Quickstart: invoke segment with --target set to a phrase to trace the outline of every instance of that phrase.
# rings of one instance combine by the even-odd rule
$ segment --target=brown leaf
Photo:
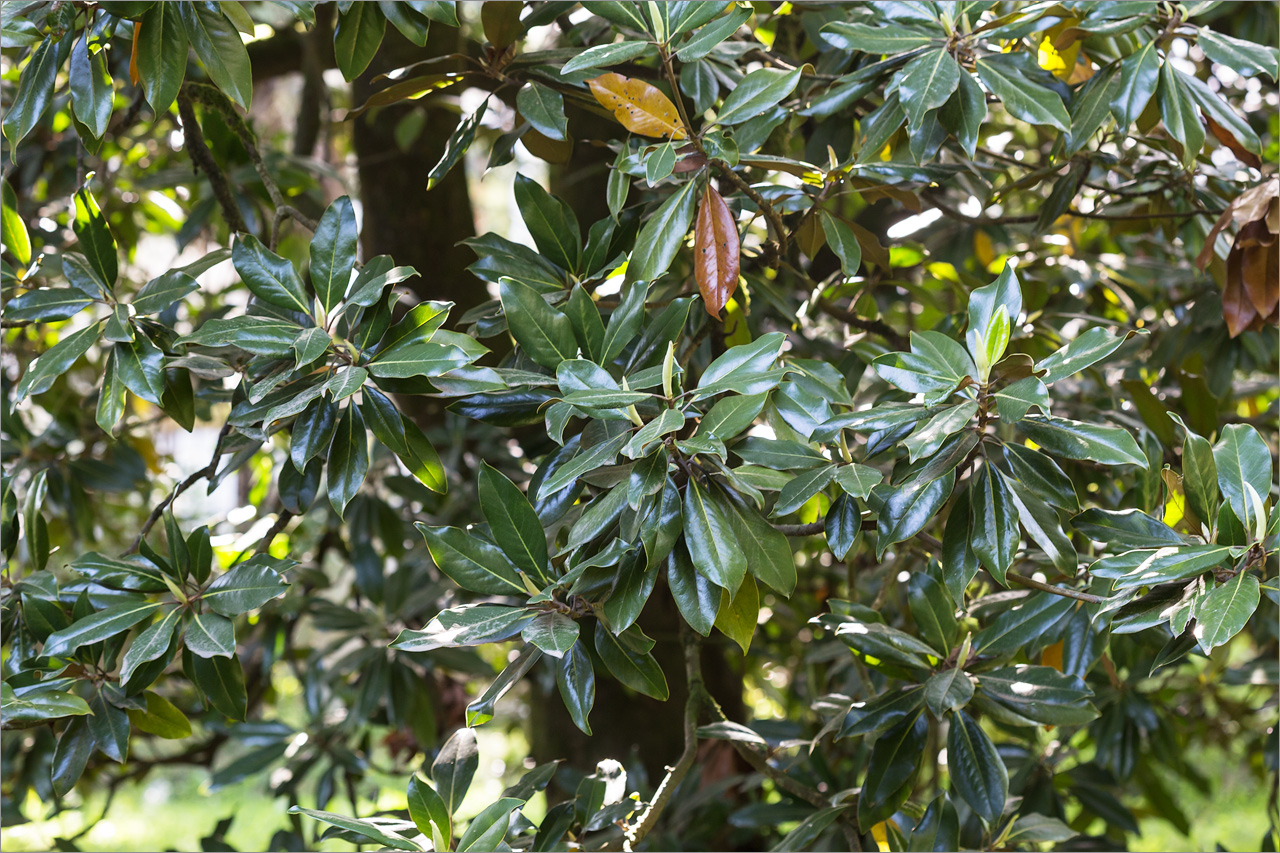
[[[817,254],[825,244],[825,232],[820,223],[817,216],[809,216],[801,224],[794,235],[797,243],[803,253],[812,260]]]
[[[631,132],[652,137],[669,137],[676,140],[686,138],[687,132],[680,121],[677,108],[659,89],[642,80],[629,78],[611,72],[586,81],[598,103],[612,111],[616,119]]]
[[[564,140],[553,140],[530,127],[520,138],[526,149],[535,156],[549,163],[558,164],[568,163],[572,158],[574,143],[572,137]],[[517,119],[517,125],[521,122]]]
[[[1274,312],[1280,301],[1280,281],[1277,281],[1277,268],[1276,264],[1277,248],[1274,243],[1270,245],[1258,245],[1242,249],[1241,275],[1245,292],[1260,317],[1267,317]],[[1254,224],[1261,225],[1260,221]]]
[[[695,152],[685,156],[676,163],[673,171],[676,173],[686,173],[696,171],[705,167],[708,161],[705,155],[700,153]]]
[[[1253,168],[1259,168],[1261,164],[1260,158],[1241,144],[1230,131],[1205,114],[1204,119],[1208,130],[1220,143],[1231,151],[1239,161]]]
[[[133,36],[129,69],[130,78],[133,85],[137,85],[141,79],[138,70],[137,62],[140,27],[140,23],[134,23]]]
[[[1226,267],[1226,283],[1222,294],[1223,314],[1230,336],[1234,338],[1254,324],[1258,317],[1257,312],[1244,287],[1242,270],[1243,264],[1243,251],[1234,246],[1228,255]]]
[[[718,319],[723,308],[736,289],[740,272],[740,244],[736,221],[721,195],[708,185],[698,210],[695,234],[695,276],[707,312]]]

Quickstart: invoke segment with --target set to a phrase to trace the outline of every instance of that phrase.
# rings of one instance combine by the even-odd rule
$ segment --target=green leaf
[[[1038,363],[1035,368],[1037,372],[1046,371],[1041,379],[1046,386],[1068,377],[1106,359],[1130,338],[1143,332],[1130,332],[1124,336],[1118,336],[1100,327],[1093,327],[1081,334],[1066,345]]]
[[[502,798],[483,809],[470,823],[458,843],[457,850],[461,853],[468,851],[488,851],[500,849],[506,834],[512,812],[524,805],[524,801],[514,798]]]
[[[431,189],[442,181],[470,147],[488,106],[487,98],[474,113],[462,119],[447,141],[444,152],[440,160],[432,169],[428,177],[427,191]]]
[[[216,2],[187,2],[179,3],[179,13],[188,39],[215,85],[245,110],[249,109],[253,91],[251,66],[247,51],[238,31]]]
[[[870,24],[835,21],[822,27],[822,33],[837,36],[848,49],[874,54],[892,55],[921,48],[943,40],[945,34],[939,29],[926,29],[895,23],[882,23]]]
[[[877,558],[881,557],[891,545],[909,539],[926,528],[933,520],[950,496],[954,485],[954,471],[944,476],[927,483],[913,481],[896,488],[886,488],[886,495],[877,520]]]
[[[780,492],[772,514],[773,518],[787,515],[798,510],[815,495],[822,491],[834,478],[838,468],[834,465],[826,465],[807,470],[797,475],[786,484]]]
[[[748,652],[758,619],[759,609],[759,593],[755,580],[747,577],[732,596],[725,590],[720,591],[720,603],[715,621],[715,627],[732,640],[742,649],[744,655]]]
[[[339,17],[334,34],[334,55],[337,64],[347,82],[352,81],[366,69],[382,42],[386,27],[386,19],[378,3],[360,2],[351,4]]]
[[[500,283],[501,300],[511,333],[526,354],[539,364],[554,370],[563,360],[576,358],[578,353],[577,344],[569,318],[548,304],[541,294],[531,287],[513,279],[503,277]]]
[[[137,315],[147,315],[161,312],[199,288],[199,283],[189,274],[181,270],[171,270],[151,280],[140,289],[130,302]]]
[[[1182,547],[1169,546],[1155,550],[1136,550],[1100,559],[1090,566],[1090,572],[1097,577],[1114,580],[1116,590],[1158,585],[1191,578],[1217,566],[1229,558],[1231,549],[1224,545],[1202,545]]]
[[[500,595],[521,595],[527,591],[519,576],[518,571],[502,551],[485,540],[454,527],[431,527],[416,521],[415,526],[424,536],[433,559],[439,569],[459,586],[477,593]]]
[[[332,505],[339,516],[343,516],[345,508],[362,486],[369,467],[368,440],[364,422],[357,406],[349,404],[345,408],[336,428],[326,468],[329,481],[328,494]]]
[[[312,284],[326,313],[332,310],[344,297],[351,280],[351,274],[355,263],[358,237],[354,211],[351,201],[347,196],[342,196],[331,203],[322,216],[310,245],[310,269]]]
[[[754,576],[782,595],[789,597],[794,591],[797,581],[795,561],[788,539],[785,535],[771,526],[755,509],[744,502],[716,493],[714,497],[723,513],[729,519],[737,545],[744,553],[752,555],[747,565]]]
[[[960,345],[950,338],[937,332],[912,332],[910,353],[890,353],[876,358],[871,364],[882,378],[909,393],[929,395],[930,399],[944,399],[968,376],[976,374],[976,367]]]
[[[858,802],[858,825],[869,827],[888,818],[908,799],[924,755],[929,729],[928,720],[919,712],[900,721],[877,739],[872,749]]]
[[[1245,76],[1250,76],[1255,72],[1268,75],[1274,82],[1280,74],[1280,53],[1276,48],[1220,34],[1201,27],[1196,42],[1208,58],[1215,62],[1230,68]]]
[[[654,53],[653,47],[650,43],[641,41],[623,41],[614,43],[597,45],[580,52],[562,66],[560,73],[563,77],[582,70],[602,68],[631,61],[647,53]],[[530,117],[524,108],[520,106],[521,114],[526,118]]]
[[[448,808],[441,796],[432,788],[420,779],[416,773],[411,775],[407,791],[407,803],[410,816],[420,832],[427,838],[443,841],[447,847],[448,842],[452,837],[452,819]]]
[[[140,665],[161,658],[168,650],[183,611],[175,606],[164,611],[160,619],[149,626],[135,637],[123,659],[120,672],[120,683],[126,684]]]
[[[233,345],[255,355],[283,358],[293,356],[293,344],[302,332],[301,327],[287,320],[256,316],[243,316],[231,318],[206,320],[196,331],[177,340],[176,345],[195,345],[213,347]]]
[[[761,68],[747,74],[737,84],[724,102],[716,118],[717,123],[723,125],[739,124],[762,113],[776,105],[795,89],[801,76],[801,69],[788,70],[772,68]]]
[[[508,606],[479,604],[461,606],[441,611],[421,631],[403,630],[390,647],[408,652],[425,652],[433,649],[477,645],[502,641],[515,636],[535,617],[536,612]]]
[[[19,696],[7,681],[0,685],[0,713],[3,717],[4,728],[21,728],[42,723],[57,718],[92,714],[88,703],[73,694],[47,689],[30,689]]]
[[[8,302],[4,307],[5,318],[10,320],[29,322],[48,322],[68,319],[93,303],[93,298],[75,286],[61,288],[29,290]]]
[[[781,332],[770,332],[747,344],[732,347],[711,362],[701,376],[697,389],[704,392],[714,386],[720,386],[736,377],[757,375],[770,369],[780,355],[787,336]]]
[[[1165,62],[1160,69],[1160,78],[1157,96],[1161,119],[1169,133],[1182,147],[1181,162],[1186,169],[1192,167],[1205,141],[1205,131],[1190,92],[1182,81],[1184,75],[1176,69],[1171,62]]]
[[[580,267],[582,259],[581,231],[576,216],[567,203],[547,192],[542,186],[532,179],[518,174],[515,181],[515,198],[523,219],[531,234],[540,252],[557,265],[569,270],[576,270]]]
[[[230,619],[215,613],[193,613],[184,633],[185,647],[195,655],[206,658],[216,656],[230,658],[235,652],[235,639],[234,626]]]
[[[530,574],[542,585],[550,582],[546,534],[535,512],[524,494],[509,479],[487,464],[482,463],[479,479],[479,496],[481,507],[497,543],[516,566]]]
[[[557,684],[562,700],[576,726],[590,737],[592,733],[588,718],[595,700],[595,676],[590,656],[583,643],[574,643],[563,656],[555,668]]]
[[[1233,637],[1244,629],[1260,602],[1260,586],[1258,578],[1241,569],[1233,578],[1218,586],[1198,601],[1194,608],[1195,624],[1194,635],[1202,650],[1207,654],[1214,648],[1225,644]]]
[[[862,253],[861,246],[853,232],[848,226],[825,210],[820,211],[823,231],[828,245],[840,261],[842,273],[848,277],[856,276],[861,264]]]
[[[941,719],[945,713],[960,710],[968,704],[974,693],[974,682],[966,672],[959,668],[952,668],[940,672],[930,677],[925,684],[924,692],[926,705],[936,718]]]
[[[1081,677],[1060,672],[1049,666],[1018,665],[982,673],[978,677],[979,694],[986,700],[997,703],[1024,720],[1023,725],[1083,725],[1098,717],[1098,712],[1088,700],[1094,694]]]
[[[846,714],[836,739],[866,735],[875,737],[908,717],[914,718],[924,699],[926,688],[921,685],[899,690],[890,690],[870,701],[854,703]]]
[[[722,397],[700,420],[694,437],[714,437],[724,440],[733,438],[748,428],[759,415],[769,395],[765,392],[753,395],[735,395]]]
[[[1050,559],[1059,572],[1069,577],[1075,574],[1078,563],[1078,557],[1069,537],[1063,530],[1057,513],[1052,509],[1033,492],[1017,481],[1006,481],[1009,491],[1008,495],[1016,508],[1018,518],[1027,534],[1027,541],[1040,547]]]
[[[247,561],[236,565],[213,581],[202,594],[202,599],[215,611],[225,616],[236,616],[261,607],[269,601],[282,595],[287,591],[288,584],[280,575],[280,561],[265,555],[258,555]],[[281,568],[286,568],[291,564],[285,564]]]
[[[1020,430],[1049,453],[1062,458],[1089,461],[1106,465],[1133,465],[1147,469],[1147,460],[1131,434],[1120,428],[1089,424],[1062,418],[1043,416],[1029,416],[1017,424]]]
[[[233,655],[229,658],[220,656],[209,657],[191,656],[190,667],[193,679],[211,706],[225,716],[238,720],[245,719],[247,707],[247,696],[243,672],[238,656]]]
[[[1000,584],[1006,585],[1005,577],[1015,558],[1019,541],[1017,512],[1012,493],[1002,474],[987,464],[976,476],[970,499],[970,509],[972,524],[972,549],[982,564]]]
[[[19,212],[16,196],[8,181],[0,181],[0,240],[4,245],[4,249],[9,252],[24,266],[30,266],[32,250],[29,233]],[[12,309],[12,301],[6,308],[6,312]]]
[[[595,647],[602,661],[611,674],[620,682],[631,689],[660,701],[666,701],[669,697],[669,691],[664,674],[651,654],[647,652],[641,653],[625,645],[601,622],[597,622],[595,633]]]
[[[1053,628],[1074,610],[1076,603],[1072,599],[1047,593],[1034,593],[1025,600],[996,617],[990,624],[973,636],[973,647],[978,654],[1001,655],[1017,652],[1026,646],[1049,635]]]
[[[95,139],[101,138],[105,132],[112,113],[113,93],[112,79],[107,67],[106,59],[107,53],[101,50],[91,56],[88,47],[88,36],[83,37],[72,46],[69,74],[72,108],[76,117],[89,131]]]
[[[712,582],[731,593],[735,592],[745,576],[747,565],[745,554],[734,540],[734,529],[728,514],[729,509],[715,492],[691,479],[686,488],[684,506],[684,524],[685,540],[695,568]]]
[[[911,60],[903,69],[899,78],[899,97],[912,128],[919,126],[926,113],[944,105],[959,85],[961,73],[959,65],[947,49],[936,49],[924,53]]]
[[[82,775],[94,748],[94,738],[85,719],[75,719],[68,722],[60,735],[51,760],[53,789],[57,795],[64,796],[73,788]],[[3,711],[6,721],[10,718],[9,688],[6,683]]]
[[[958,625],[955,614],[956,607],[944,585],[931,575],[925,572],[916,571],[912,573],[908,583],[908,601],[913,620],[922,637],[936,649],[945,651],[954,647],[958,634]]]
[[[156,611],[160,604],[147,602],[129,602],[110,606],[76,621],[68,627],[49,635],[43,648],[43,655],[50,657],[66,657],[82,646],[100,642],[124,632]]]
[[[950,131],[967,155],[972,159],[975,154],[981,128],[988,114],[985,92],[971,74],[961,73],[959,79],[959,84],[957,90],[939,111],[938,118],[944,127]]]
[[[552,140],[562,141],[566,139],[567,129],[567,119],[565,115],[563,97],[560,93],[537,82],[528,82],[517,92],[516,105],[522,117],[540,133]]]
[[[982,81],[1001,101],[1006,111],[1016,119],[1037,125],[1048,125],[1064,132],[1069,132],[1071,118],[1059,95],[1035,80],[1029,72],[1023,54],[997,54],[978,59],[975,65],[978,75]],[[1016,317],[1017,313],[1010,311],[1010,317]],[[1034,64],[1034,56],[1029,61]]]
[[[105,217],[89,189],[83,189],[75,194],[75,218],[73,224],[79,247],[102,283],[110,292],[118,277],[118,248]]]
[[[1220,489],[1235,515],[1243,524],[1246,531],[1253,531],[1256,525],[1256,511],[1246,488],[1250,487],[1260,496],[1267,496],[1271,490],[1272,458],[1266,443],[1254,428],[1246,424],[1228,424],[1223,429],[1220,439],[1213,449],[1213,456],[1216,464]]]
[[[185,76],[189,47],[187,32],[183,24],[178,3],[154,3],[143,15],[138,25],[137,42],[137,66],[147,99],[157,116],[165,115],[173,104]]]
[[[422,849],[415,843],[396,833],[384,829],[369,821],[351,818],[331,812],[309,809],[294,805],[289,808],[289,814],[301,814],[327,823],[392,849],[408,851],[418,851]]]
[[[117,354],[116,368],[119,380],[135,395],[156,405],[160,405],[165,385],[163,352],[144,335],[139,334],[132,344],[118,344],[113,348]]]
[[[1219,487],[1216,460],[1209,442],[1182,424],[1185,432],[1182,456],[1182,467],[1183,485],[1188,505],[1196,517],[1208,526],[1212,526],[1217,514],[1219,503]]]
[[[1016,839],[1018,844],[1033,843],[1047,843],[1067,841],[1077,836],[1077,832],[1055,818],[1033,813],[1019,816],[1006,835],[1007,840],[1012,841]]]
[[[30,362],[17,386],[15,393],[15,404],[30,396],[41,394],[51,387],[58,376],[65,372],[98,341],[101,330],[101,323],[96,323],[78,330],[63,338],[47,351]]]
[[[709,635],[719,609],[722,590],[695,569],[684,543],[678,543],[668,557],[667,574],[668,586],[681,614],[693,629],[703,636]]]
[[[1150,40],[1122,60],[1119,66],[1118,86],[1110,106],[1121,132],[1127,132],[1149,103],[1157,88],[1160,62],[1156,40]]]
[[[89,701],[89,706],[93,714],[85,719],[97,747],[110,759],[123,764],[128,755],[130,727],[129,719],[125,711],[107,700],[104,689],[100,687]]]
[[[723,16],[704,26],[692,35],[677,51],[677,58],[683,63],[691,63],[704,58],[718,45],[734,34],[753,14],[753,9],[735,4],[728,15]]]
[[[470,728],[460,728],[450,737],[441,748],[431,767],[431,778],[450,815],[456,814],[470,786],[479,762],[478,749],[474,730]]]
[[[1070,110],[1071,120],[1069,138],[1064,151],[1069,157],[1082,149],[1099,130],[1110,114],[1110,104],[1115,98],[1119,88],[1119,73],[1117,64],[1109,64],[1093,75],[1074,97]]]
[[[1091,508],[1076,516],[1072,521],[1072,525],[1091,539],[1127,548],[1157,548],[1168,545],[1186,545],[1183,537],[1162,522],[1136,509],[1114,511]]]
[[[865,500],[871,493],[872,489],[883,480],[883,474],[877,469],[856,463],[849,463],[838,468],[836,474],[836,480],[846,493],[861,500]]]
[[[234,267],[246,285],[259,299],[276,306],[311,316],[311,299],[307,296],[302,280],[291,262],[270,251],[255,235],[236,235],[232,250]]]
[[[967,401],[944,410],[918,426],[906,439],[903,443],[908,450],[910,460],[914,462],[918,459],[931,456],[936,453],[948,437],[964,428],[977,413],[978,405],[976,401]]]
[[[6,113],[3,124],[3,130],[10,143],[12,157],[17,145],[37,124],[47,107],[52,97],[57,74],[62,60],[58,39],[48,35],[33,50],[18,79],[17,91]]]
[[[671,265],[693,222],[698,195],[697,190],[698,180],[689,180],[665,200],[642,226],[636,240],[629,267],[629,273],[632,278],[644,281],[653,281],[665,273]]]
[[[952,791],[960,796],[986,822],[993,825],[1001,817],[1008,794],[1008,773],[1002,760],[990,738],[974,720],[962,711],[956,711],[952,718],[947,741],[948,768],[953,782]]]

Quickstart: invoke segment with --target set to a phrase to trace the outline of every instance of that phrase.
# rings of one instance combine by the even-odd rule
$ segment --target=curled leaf
[[[659,89],[642,80],[629,78],[610,72],[586,81],[598,103],[613,111],[616,119],[631,132],[652,137],[669,137],[676,140],[687,138],[687,132],[680,120],[676,106]]]
[[[699,207],[695,232],[695,276],[708,313],[717,318],[736,289],[740,271],[740,243],[735,219],[724,200],[716,190],[708,186]]]

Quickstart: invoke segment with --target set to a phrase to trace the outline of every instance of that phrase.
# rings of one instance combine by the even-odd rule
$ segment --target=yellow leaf
[[[974,231],[974,252],[977,258],[984,268],[989,267],[995,258],[993,242],[990,236],[984,231],[979,229]]]
[[[669,137],[677,140],[687,138],[687,132],[680,120],[675,105],[657,88],[642,80],[628,78],[611,72],[586,81],[599,103],[612,111],[616,119],[631,132],[652,137]]]
[[[1044,648],[1041,657],[1041,665],[1052,667],[1059,672],[1063,672],[1063,661],[1064,641],[1059,641]]]
[[[891,849],[888,839],[888,824],[892,821],[883,821],[873,825],[871,832],[880,853],[888,853]]]

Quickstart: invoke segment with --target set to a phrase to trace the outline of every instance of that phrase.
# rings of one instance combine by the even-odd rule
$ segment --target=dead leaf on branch
[[[1261,331],[1267,324],[1280,326],[1280,179],[1273,178],[1241,194],[1230,204],[1208,234],[1204,248],[1196,260],[1197,267],[1204,270],[1212,259],[1218,234],[1232,221],[1240,227],[1226,259],[1226,279],[1223,290],[1223,316],[1232,338],[1247,330]]]
[[[740,243],[736,222],[723,197],[708,185],[699,207],[695,232],[695,277],[707,311],[712,316],[718,318],[725,305],[736,289],[740,272]]]
[[[616,119],[631,132],[650,137],[669,137],[674,140],[687,138],[687,132],[680,120],[677,108],[658,88],[642,80],[629,78],[611,72],[586,81],[598,103],[612,111]]]

